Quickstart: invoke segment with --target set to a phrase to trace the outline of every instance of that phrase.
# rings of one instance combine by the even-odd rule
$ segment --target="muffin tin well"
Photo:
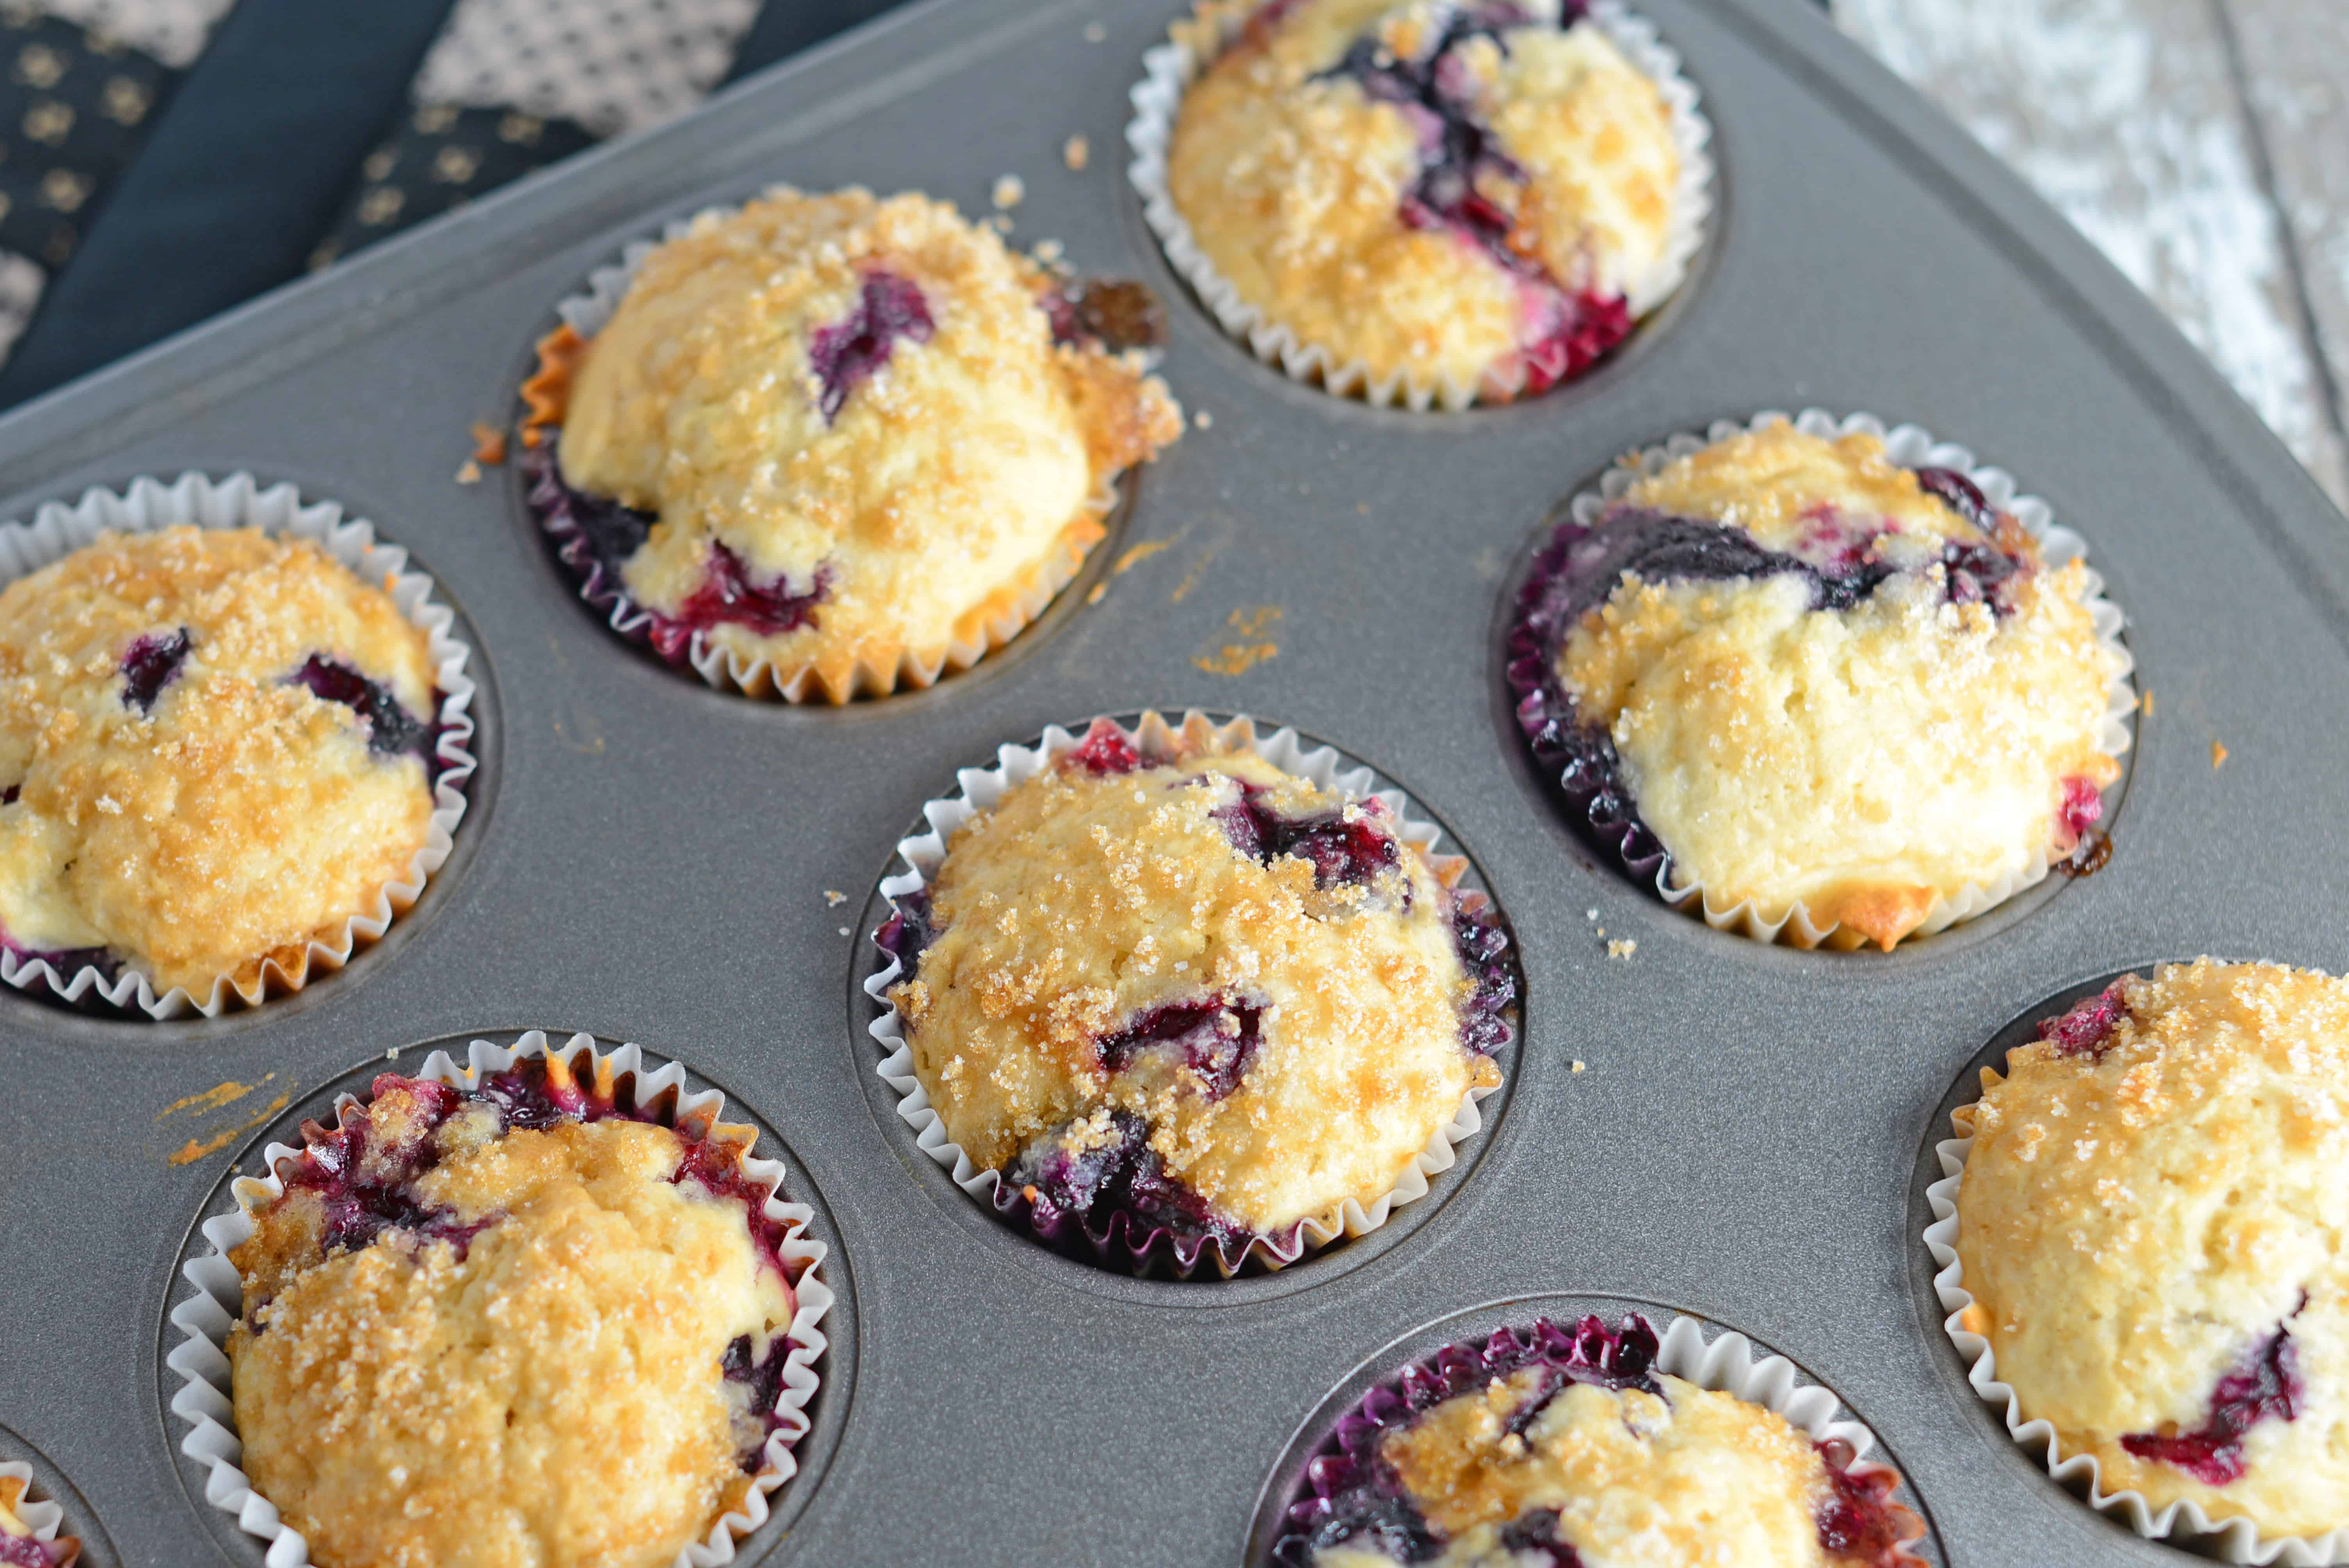
[[[212,1500],[223,1484],[213,1466],[189,1452],[183,1442],[213,1410],[202,1390],[215,1384],[201,1296],[210,1295],[223,1313],[233,1315],[237,1304],[208,1291],[190,1264],[219,1255],[202,1222],[236,1211],[235,1182],[263,1175],[261,1151],[274,1143],[299,1150],[305,1122],[333,1127],[342,1096],[367,1100],[374,1079],[383,1072],[419,1077],[434,1052],[444,1052],[461,1069],[476,1039],[510,1049],[523,1047],[522,1030],[492,1029],[455,1034],[374,1055],[274,1115],[234,1165],[222,1171],[185,1234],[159,1337],[165,1352],[158,1380],[159,1416],[174,1440],[174,1469],[208,1535],[233,1560],[264,1555],[266,1542],[239,1525],[247,1522]],[[822,1245],[827,1253],[810,1272],[832,1295],[816,1326],[825,1344],[814,1365],[821,1380],[804,1408],[810,1428],[791,1448],[797,1473],[767,1497],[767,1520],[740,1542],[738,1554],[751,1562],[792,1529],[833,1458],[853,1394],[857,1328],[854,1284],[840,1253],[838,1227],[823,1198],[773,1129],[729,1093],[717,1119],[722,1123],[756,1129],[751,1157],[779,1161],[784,1169],[778,1197],[812,1212],[797,1239]],[[680,1092],[695,1096],[715,1086],[682,1061],[686,1070]],[[669,1065],[666,1052],[646,1051],[638,1071],[648,1078]],[[558,1054],[564,1049],[569,1031],[547,1028],[545,1041]],[[608,1057],[623,1043],[598,1037],[593,1049]]]
[[[874,888],[856,931],[864,951],[854,1003],[858,1065],[865,1075],[869,1103],[886,1134],[920,1156],[913,1164],[926,1188],[983,1238],[979,1245],[1008,1252],[1066,1284],[1126,1300],[1210,1307],[1242,1296],[1269,1297],[1309,1287],[1335,1273],[1366,1264],[1425,1224],[1468,1181],[1507,1108],[1517,1076],[1530,1065],[1521,1052],[1527,1006],[1525,979],[1506,909],[1490,901],[1490,883],[1470,852],[1366,760],[1304,736],[1290,736],[1295,750],[1278,742],[1280,727],[1270,718],[1252,718],[1257,743],[1302,774],[1327,766],[1339,787],[1383,797],[1406,826],[1440,835],[1423,846],[1434,857],[1465,861],[1457,887],[1487,899],[1487,914],[1510,941],[1500,961],[1515,985],[1516,1000],[1507,1010],[1516,1028],[1492,1057],[1502,1076],[1499,1087],[1475,1099],[1475,1126],[1452,1144],[1449,1164],[1424,1173],[1425,1195],[1396,1203],[1385,1222],[1358,1235],[1340,1236],[1278,1268],[1268,1268],[1260,1253],[1226,1278],[1206,1258],[1189,1277],[1177,1280],[1163,1251],[1139,1270],[1078,1247],[1049,1248],[952,1178],[950,1161],[934,1152],[926,1139],[944,1139],[943,1129],[919,1135],[900,1090],[879,1069],[904,1036],[878,988],[899,970],[874,937],[896,907],[886,888],[900,892],[912,861],[905,848],[936,831],[932,803],[907,826],[886,874]],[[1030,753],[1083,736],[1088,719],[1080,719],[1053,735],[1026,738],[1019,745]],[[1144,716],[1124,713],[1108,716],[1130,734]],[[996,763],[974,757],[956,778],[980,765],[1019,779]],[[1222,729],[1242,716],[1217,713],[1202,716]],[[950,799],[960,805],[967,790],[957,789]],[[1185,716],[1159,716],[1179,727]]]
[[[1122,170],[1129,92],[1180,0],[928,0],[730,94],[660,132],[595,151],[0,421],[0,518],[142,473],[253,470],[338,500],[413,551],[465,618],[481,680],[487,786],[419,912],[350,970],[234,1018],[162,1024],[99,1021],[0,994],[0,1422],[47,1458],[108,1568],[259,1563],[260,1546],[207,1503],[168,1409],[180,1264],[230,1171],[398,1048],[554,1022],[677,1056],[788,1150],[794,1195],[829,1206],[836,1329],[805,1465],[740,1559],[780,1565],[924,1561],[1227,1565],[1244,1558],[1258,1497],[1324,1397],[1429,1324],[1556,1294],[1666,1303],[1784,1353],[1865,1418],[1932,1520],[1947,1564],[2158,1564],[2188,1559],[2098,1516],[2037,1470],[1972,1394],[1931,1303],[1919,1181],[1959,1072],[2004,1023],[2092,975],[2213,949],[2348,968],[2338,783],[2348,769],[2349,621],[2349,533],[2212,371],[2056,217],[1796,0],[1642,0],[1704,94],[1723,198],[1695,280],[1617,360],[1553,395],[1454,417],[1351,405],[1267,370],[1195,308],[1173,308],[1164,376],[1198,422],[1137,483],[1123,530],[1039,624],[976,668],[924,692],[834,709],[742,702],[641,656],[584,613],[503,470],[461,484],[473,419],[505,422],[554,302],[634,235],[775,182],[924,189],[984,214],[999,175],[1022,176],[1014,240],[1056,239],[1079,270],[1176,288]],[[918,1150],[871,1069],[868,931],[895,844],[957,768],[1074,717],[1148,707],[1266,715],[1374,765],[1476,861],[1517,938],[1527,1002],[1506,1107],[1415,1214],[1289,1272],[1223,1284],[1122,1281],[1002,1234]],[[1893,954],[1797,953],[1711,931],[1630,886],[1564,824],[1521,755],[1495,654],[1516,564],[1548,509],[1627,450],[1754,409],[1818,405],[1914,421],[2013,473],[2093,542],[2147,693],[2110,864]],[[1081,132],[1093,157],[1077,172],[1060,150]]]
[[[1744,1336],[1724,1346],[1720,1341],[1736,1329],[1651,1300],[1556,1292],[1477,1305],[1416,1327],[1371,1354],[1324,1396],[1282,1451],[1259,1493],[1248,1532],[1248,1563],[1272,1561],[1275,1545],[1290,1528],[1289,1508],[1314,1494],[1307,1468],[1316,1458],[1337,1451],[1332,1434],[1341,1418],[1357,1409],[1374,1387],[1393,1389],[1403,1370],[1453,1347],[1477,1345],[1505,1327],[1522,1335],[1544,1319],[1568,1329],[1588,1317],[1613,1330],[1636,1314],[1672,1343],[1675,1323],[1687,1322],[1705,1349],[1697,1361],[1734,1376],[1709,1381],[1668,1351],[1658,1367],[1708,1387],[1724,1387],[1787,1415],[1815,1418],[1814,1436],[1834,1433],[1858,1448],[1857,1428],[1870,1436],[1862,1460],[1901,1470],[1900,1461],[1860,1418],[1827,1389],[1826,1414],[1820,1418],[1816,1394],[1795,1408],[1800,1391],[1821,1387],[1800,1365],[1770,1370],[1765,1364],[1778,1352]],[[1917,1515],[1923,1531],[1906,1549],[1915,1563],[1938,1565],[1949,1562],[1930,1512],[1911,1486],[1897,1487],[1890,1499]]]

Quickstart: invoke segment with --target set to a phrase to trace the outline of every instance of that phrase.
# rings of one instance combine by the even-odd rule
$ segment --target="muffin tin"
[[[2010,1019],[2100,975],[2208,950],[2343,968],[2340,779],[2349,772],[2349,555],[2339,517],[2204,363],[2052,213],[1795,0],[1654,0],[1642,7],[1684,57],[1714,126],[1722,209],[1693,278],[1608,366],[1541,399],[1454,415],[1376,410],[1290,383],[1223,335],[1165,268],[1122,173],[1125,95],[1171,15],[1164,0],[932,0],[806,57],[656,135],[595,152],[0,421],[0,517],[140,474],[245,470],[344,502],[434,577],[475,652],[481,767],[455,851],[415,909],[344,973],[258,1010],[165,1024],[88,1016],[0,995],[0,1458],[31,1460],[99,1564],[259,1563],[261,1545],[210,1504],[170,1406],[179,1268],[231,1171],[370,1073],[471,1037],[580,1028],[673,1057],[774,1136],[841,1295],[802,1466],[745,1562],[1232,1563],[1325,1399],[1459,1328],[1533,1317],[1557,1298],[1649,1302],[1744,1333],[1831,1387],[1907,1476],[1948,1563],[2158,1564],[2180,1557],[2095,1515],[2047,1478],[1965,1386],[1918,1238],[1949,1093]],[[914,1144],[866,1036],[878,884],[921,805],[1006,740],[1140,707],[1248,714],[1339,747],[1405,789],[1475,863],[1517,936],[1527,991],[1513,1081],[1411,1219],[1266,1276],[1214,1284],[1127,1279],[1047,1253],[982,1213]],[[1797,953],[1711,931],[1634,888],[1569,830],[1514,732],[1499,661],[1515,573],[1550,507],[1624,451],[1721,418],[1815,404],[1913,419],[2007,469],[2088,538],[2149,692],[2107,867],[1889,955]],[[1017,239],[1057,238],[1081,271],[1147,279],[1171,304],[1167,379],[1206,424],[1139,477],[1116,531],[1051,611],[1009,649],[930,691],[833,710],[745,701],[664,669],[587,614],[523,511],[512,463],[461,486],[471,420],[507,421],[553,304],[637,234],[772,181],[924,188],[981,212],[1004,172],[1025,180]],[[1081,132],[1092,157],[1072,173],[1060,150]]]

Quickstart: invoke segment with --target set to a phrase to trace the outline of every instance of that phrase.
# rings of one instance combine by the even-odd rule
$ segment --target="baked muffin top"
[[[763,1462],[794,1305],[793,1280],[778,1250],[785,1228],[764,1216],[764,1194],[739,1168],[747,1134],[647,1121],[575,1080],[561,1058],[528,1058],[471,1091],[385,1074],[335,1131],[309,1129],[310,1148],[285,1169],[285,1194],[254,1211],[256,1233],[229,1254],[243,1280],[244,1311],[227,1341],[243,1467],[325,1568],[460,1562],[487,1568],[663,1568],[741,1499]]]
[[[1096,500],[1119,469],[1150,458],[1181,433],[1180,410],[1133,346],[1106,342],[1139,314],[1084,310],[1088,299],[942,202],[912,193],[880,201],[861,188],[817,196],[781,187],[727,215],[707,214],[647,256],[558,400],[560,479],[576,491],[617,502],[593,543],[606,570],[641,607],[750,661],[893,665],[902,649],[934,649],[978,635],[1044,572],[1102,537]]]
[[[953,1140],[1043,1212],[1118,1211],[1181,1237],[1271,1236],[1387,1194],[1473,1088],[1499,1082],[1490,1053],[1509,1037],[1502,1014],[1515,997],[1496,926],[1454,895],[1381,801],[1325,790],[1243,749],[1225,749],[1202,722],[1161,754],[1144,757],[1105,720],[1079,746],[955,832],[924,903],[905,900],[885,937],[911,971],[892,991],[920,1079]]]
[[[2030,877],[2078,848],[2119,768],[2100,740],[2116,658],[2097,637],[2083,563],[2047,568],[2031,534],[1955,470],[1901,469],[1868,433],[1828,439],[1779,422],[1713,443],[1635,482],[1588,526],[1563,525],[1520,613],[1547,666],[1537,674],[1562,701],[1555,732],[1534,738],[1569,756],[1569,789],[1616,789],[1673,861],[1675,885],[1702,882],[1708,905],[1728,910],[1747,900],[1770,922],[1801,903],[1821,931],[1840,925],[1889,948],[1970,887]]]
[[[2129,977],[2041,1027],[2041,1040],[2009,1053],[2005,1078],[1986,1070],[1982,1101],[1958,1115],[1974,1139],[1960,1186],[1958,1250],[1971,1305],[1961,1322],[1992,1345],[1995,1377],[2013,1388],[2024,1418],[2052,1422],[2064,1454],[2093,1453],[2107,1490],[2137,1490],[2156,1508],[2187,1498],[2215,1518],[2247,1517],[2265,1534],[2313,1535],[2349,1526],[2349,984],[2313,971],[2203,960]]]
[[[1681,165],[1669,104],[1574,0],[1499,0],[1457,6],[1436,0],[1278,0],[1260,5],[1210,4],[1176,33],[1211,63],[1183,98],[1168,150],[1167,191],[1202,251],[1246,302],[1342,364],[1359,360],[1377,380],[1397,373],[1467,387],[1520,371],[1535,393],[1603,354],[1671,286],[1675,268],[1665,251]],[[1253,11],[1237,36],[1218,53],[1228,19]]]
[[[149,974],[159,992],[182,985],[201,1000],[219,975],[249,990],[270,957],[291,964],[314,935],[330,939],[347,919],[372,911],[382,887],[407,875],[426,841],[434,802],[439,701],[427,634],[402,615],[389,596],[304,539],[181,526],[150,533],[109,535],[0,590],[0,930],[11,950],[62,960],[67,975],[84,963],[129,963]]]
[[[0,1568],[72,1568],[79,1554],[78,1542],[71,1537],[59,1536],[47,1542],[38,1539],[19,1512],[26,1500],[26,1482],[18,1477],[0,1475]]]
[[[1355,1460],[1350,1484],[1313,1512],[1290,1556],[1304,1568],[1376,1568],[1397,1562],[1454,1568],[1504,1568],[1562,1562],[1586,1568],[1681,1568],[1702,1563],[1744,1568],[1881,1568],[1912,1560],[1899,1548],[1923,1532],[1914,1515],[1889,1500],[1898,1479],[1878,1466],[1853,1474],[1848,1446],[1819,1443],[1764,1407],[1653,1370],[1653,1330],[1635,1317],[1616,1332],[1586,1319],[1574,1337],[1614,1340],[1605,1366],[1580,1356],[1505,1353],[1488,1377],[1387,1425]]]

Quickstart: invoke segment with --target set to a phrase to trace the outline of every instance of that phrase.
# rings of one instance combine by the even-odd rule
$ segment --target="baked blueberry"
[[[1959,1130],[1973,1139],[1958,1189],[1955,1247],[1967,1295],[1951,1326],[1988,1341],[1991,1376],[2011,1389],[2021,1420],[2051,1423],[2059,1457],[2093,1456],[2106,1491],[2135,1491],[2156,1511],[2190,1501],[2214,1522],[2248,1519],[2263,1536],[2317,1536],[2349,1527],[2349,985],[2313,971],[2204,959],[2130,976],[2040,1025],[2038,1040],[2008,1053],[2004,1074],[1985,1070],[1981,1100],[1957,1112]]]
[[[1145,1268],[1162,1244],[1187,1274],[1211,1242],[1226,1274],[1257,1248],[1277,1264],[1342,1232],[1349,1204],[1367,1212],[1389,1195],[1471,1095],[1499,1084],[1494,1055],[1512,1038],[1517,987],[1505,934],[1481,898],[1450,885],[1459,872],[1407,840],[1383,800],[1347,795],[1288,773],[1201,720],[1132,738],[1108,720],[955,832],[928,886],[903,897],[877,938],[905,966],[891,992],[917,1078],[952,1140],[978,1168],[998,1172],[997,1208],[1046,1239],[1104,1259],[1119,1251]]]
[[[312,940],[335,944],[350,920],[377,911],[388,886],[409,880],[427,845],[440,773],[441,699],[428,635],[388,595],[305,539],[180,527],[103,538],[0,590],[0,943],[20,958],[43,958],[67,981],[83,967],[138,969],[160,993],[184,986],[201,1004],[221,976],[249,1000],[259,999],[264,965],[298,976]]]
[[[1208,63],[1183,98],[1167,149],[1166,191],[1198,249],[1243,303],[1340,366],[1360,366],[1371,383],[1444,384],[1496,400],[1537,392],[1579,373],[1617,344],[1676,284],[1685,258],[1671,248],[1682,161],[1671,103],[1575,0],[1274,0],[1257,6],[1210,4],[1175,33]]]
[[[1586,520],[1560,522],[1536,557],[1518,602],[1507,666],[1522,730],[1578,817],[1642,879],[1724,918],[1744,908],[1761,932],[1889,948],[1909,934],[1937,928],[2097,847],[2103,790],[2120,772],[2106,741],[2109,695],[2124,668],[2095,626],[2085,564],[2047,565],[2031,532],[1954,470],[1902,469],[1871,433],[1814,436],[1779,420],[1720,439],[1642,476]]]
[[[846,699],[932,680],[1008,640],[1065,583],[1102,532],[1102,500],[1114,476],[1177,438],[1181,411],[1145,365],[1149,304],[1051,274],[944,203],[909,193],[881,201],[861,189],[818,196],[781,188],[652,249],[592,339],[564,326],[541,345],[542,369],[526,387],[529,500],[594,603],[627,606],[619,620],[670,660],[726,658],[751,686],[759,668],[787,696]]]
[[[753,1133],[634,1100],[634,1089],[585,1053],[525,1057],[467,1087],[386,1074],[330,1128],[306,1123],[303,1152],[278,1166],[278,1194],[248,1181],[239,1195],[256,1228],[230,1255],[243,1283],[243,1312],[227,1338],[242,1466],[323,1568],[458,1562],[564,1568],[664,1568],[741,1502],[776,1460],[770,1439],[788,1423],[779,1398],[806,1259],[743,1164]]]
[[[1840,1439],[1816,1442],[1777,1413],[1726,1392],[1700,1387],[1658,1369],[1659,1337],[1649,1321],[1634,1314],[1611,1329],[1595,1315],[1567,1326],[1546,1320],[1446,1349],[1376,1388],[1343,1418],[1309,1469],[1274,1555],[1287,1568],[1376,1568],[1396,1563],[1445,1568],[1675,1568],[1713,1562],[1744,1568],[1894,1568],[1918,1561],[1904,1548],[1924,1533],[1920,1519],[1894,1499],[1899,1478],[1882,1465],[1856,1466],[1853,1449]]]

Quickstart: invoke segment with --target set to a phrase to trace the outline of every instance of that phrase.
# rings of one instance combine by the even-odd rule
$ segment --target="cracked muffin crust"
[[[440,701],[427,634],[403,615],[388,594],[305,539],[185,526],[105,537],[0,590],[0,940],[20,956],[47,958],[61,975],[128,964],[149,974],[160,992],[181,985],[201,999],[216,975],[256,995],[264,963],[294,967],[305,945],[373,909],[384,887],[404,877],[426,843],[436,797]]]
[[[743,663],[809,670],[831,701],[891,689],[908,657],[933,679],[949,649],[1006,642],[1102,536],[1102,500],[1118,471],[1150,459],[1181,434],[1181,411],[1143,359],[1161,325],[1139,284],[1078,285],[1008,250],[999,234],[917,193],[880,200],[860,188],[817,195],[781,187],[730,213],[707,213],[644,258],[610,319],[585,343],[567,325],[541,345],[542,371],[524,387],[533,500],[593,595],[621,593],[650,615],[648,635],[666,658],[682,658],[696,635]]]
[[[1971,1304],[1960,1326],[1991,1342],[1997,1378],[2013,1388],[2023,1418],[2052,1423],[2063,1453],[2094,1455],[2106,1489],[2137,1491],[2156,1509],[2188,1499],[2215,1520],[2246,1517],[2264,1534],[2315,1535],[2349,1526],[2349,985],[2314,971],[2203,959],[2128,977],[2040,1026],[2040,1040],[2009,1053],[2005,1076],[1985,1068],[1982,1099],[1955,1118],[1973,1140],[1959,1189],[1957,1248]]]
[[[1920,1520],[1893,1499],[1899,1477],[1882,1465],[1856,1465],[1848,1444],[1816,1441],[1771,1408],[1657,1370],[1658,1336],[1647,1320],[1633,1315],[1611,1330],[1595,1316],[1565,1326],[1543,1319],[1522,1335],[1506,1329],[1480,1346],[1455,1346],[1405,1373],[1394,1391],[1382,1387],[1340,1423],[1337,1455],[1324,1456],[1275,1553],[1286,1568],[1380,1568],[1396,1563],[1442,1568],[1673,1568],[1716,1563],[1744,1568],[1894,1568],[1917,1562],[1904,1548],[1924,1532]]]
[[[2082,851],[2120,765],[2102,748],[2108,692],[2121,670],[2097,633],[2083,562],[2047,567],[2031,533],[1953,469],[1902,469],[1864,431],[1828,439],[1779,421],[1718,440],[1635,481],[1588,524],[1563,522],[1537,559],[1520,601],[1509,675],[1528,740],[1599,831],[1621,841],[1626,861],[1667,857],[1672,889],[1702,888],[1708,910],[1750,905],[1766,924],[1802,906],[1816,930],[1889,948],[1971,890],[2015,884]]]
[[[386,1074],[335,1129],[305,1127],[306,1150],[280,1167],[284,1193],[251,1210],[255,1233],[229,1254],[243,1284],[243,1311],[227,1338],[243,1467],[325,1568],[459,1563],[493,1568],[664,1568],[744,1499],[767,1462],[797,1297],[786,1228],[765,1212],[767,1190],[741,1169],[750,1132],[618,1103],[604,1074],[582,1083],[562,1057],[525,1057],[469,1089]]]
[[[891,993],[919,1081],[952,1139],[977,1166],[1001,1173],[998,1207],[1024,1206],[1041,1234],[1073,1216],[1097,1242],[1123,1225],[1134,1244],[1164,1230],[1186,1265],[1211,1239],[1235,1264],[1256,1239],[1294,1251],[1303,1223],[1334,1231],[1349,1201],[1368,1208],[1391,1192],[1470,1094],[1500,1082],[1491,1054],[1511,1037],[1516,980],[1503,960],[1506,939],[1476,896],[1456,891],[1376,797],[1355,799],[1291,775],[1197,720],[1147,756],[1108,720],[955,833],[927,889],[901,898],[878,939],[905,967]]]
[[[1488,397],[1539,392],[1578,373],[1614,346],[1670,288],[1679,263],[1666,253],[1682,162],[1669,102],[1575,0],[1275,0],[1263,4],[1212,3],[1175,31],[1208,66],[1182,99],[1167,152],[1167,191],[1202,252],[1245,302],[1342,364],[1360,363],[1374,383],[1397,374],[1483,388]],[[1226,45],[1226,26],[1247,19]]]

